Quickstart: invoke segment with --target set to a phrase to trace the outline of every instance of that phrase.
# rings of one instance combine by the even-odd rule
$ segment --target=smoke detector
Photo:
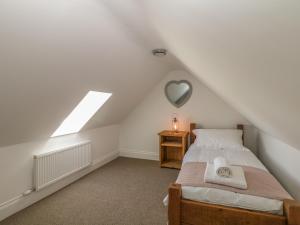
[[[167,54],[167,50],[165,49],[159,48],[161,49],[156,49],[152,50],[152,54],[155,56],[160,57],[166,56]]]

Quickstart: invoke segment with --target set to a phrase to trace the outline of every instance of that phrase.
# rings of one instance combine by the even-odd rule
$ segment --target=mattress
[[[242,194],[213,188],[182,186],[182,198],[197,201],[234,207],[258,211],[266,212],[279,215],[283,215],[283,202],[279,200],[250,195]],[[238,165],[249,166],[261,169],[267,171],[265,167],[249,149],[245,148],[241,151],[231,150],[216,150],[206,149],[200,148],[193,144],[190,147],[185,156],[183,160],[183,164],[189,162],[213,162],[213,159],[219,156],[226,158],[230,165]],[[165,198],[164,203],[167,204],[167,198]]]

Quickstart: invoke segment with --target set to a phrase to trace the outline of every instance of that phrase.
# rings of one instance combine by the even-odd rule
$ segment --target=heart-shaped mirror
[[[170,102],[173,105],[178,108],[182,106],[188,101],[191,96],[192,92],[192,86],[187,80],[174,81],[175,80],[168,82],[165,87],[165,94],[167,98]]]

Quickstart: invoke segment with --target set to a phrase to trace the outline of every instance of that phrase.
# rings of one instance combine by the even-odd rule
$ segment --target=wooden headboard
[[[196,138],[196,137],[192,131],[195,129],[197,129],[197,124],[195,123],[190,123],[190,145],[193,144]],[[238,129],[243,131],[242,138],[242,139],[244,145],[244,125],[240,124],[238,124],[237,126],[237,130]]]

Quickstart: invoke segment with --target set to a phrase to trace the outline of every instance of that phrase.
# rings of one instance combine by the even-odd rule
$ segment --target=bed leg
[[[179,184],[171,184],[169,187],[169,193],[168,212],[168,225],[180,225],[181,207],[181,185]]]
[[[300,203],[296,201],[292,200],[284,200],[284,213],[287,219],[287,225],[300,225]]]

